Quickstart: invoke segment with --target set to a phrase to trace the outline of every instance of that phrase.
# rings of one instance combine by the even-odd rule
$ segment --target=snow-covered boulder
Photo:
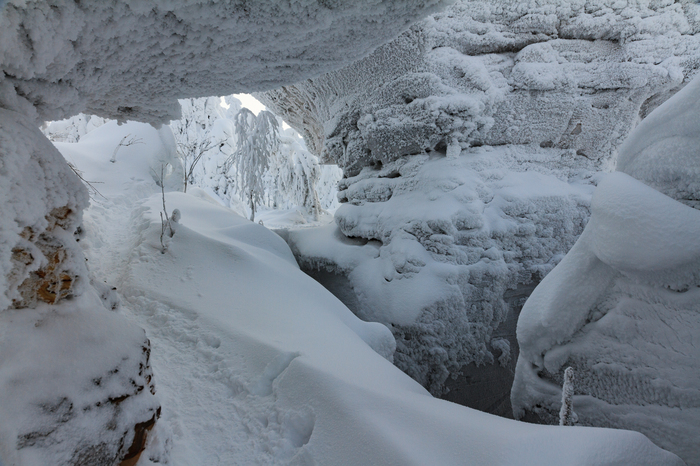
[[[523,308],[517,331],[521,350],[512,392],[512,401],[516,417],[535,418],[551,422],[560,408],[562,374],[567,366],[573,366],[578,377],[573,405],[580,424],[631,429],[642,432],[658,445],[679,455],[690,465],[700,464],[699,424],[700,414],[700,385],[698,335],[700,329],[700,214],[697,209],[700,190],[698,127],[700,81],[696,79],[649,115],[632,133],[620,151],[619,172],[608,175],[598,186],[593,197],[590,220],[578,242],[561,262],[537,287]]]
[[[571,247],[587,222],[590,193],[581,186],[598,182],[596,172],[613,169],[618,148],[635,123],[684,85],[697,71],[700,55],[700,6],[690,2],[619,2],[599,0],[523,2],[522,1],[459,1],[452,7],[421,22],[368,57],[341,70],[255,96],[304,134],[309,148],[327,161],[340,165],[348,178],[340,183],[340,200],[348,203],[336,212],[337,233],[325,232],[329,242],[363,244],[351,261],[342,259],[339,247],[326,249],[322,240],[303,241],[304,231],[289,236],[301,266],[328,285],[364,319],[392,323],[398,345],[395,362],[436,394],[451,386],[447,374],[455,375],[469,363],[487,363],[502,355],[500,334],[509,333],[513,357],[518,355],[514,332],[497,327],[516,320],[520,301]],[[513,377],[506,370],[491,389],[508,391]]]

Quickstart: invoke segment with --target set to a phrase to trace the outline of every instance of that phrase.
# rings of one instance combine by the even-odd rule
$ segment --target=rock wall
[[[699,60],[700,7],[692,2],[617,2],[600,0],[581,2],[538,2],[538,6],[520,2],[464,1],[424,21],[368,57],[344,69],[289,86],[255,95],[305,136],[310,149],[330,163],[337,163],[350,175],[356,175],[364,166],[379,162],[386,163],[404,155],[482,145],[529,144],[575,150],[581,157],[608,163],[632,126],[697,71]]]
[[[74,235],[81,223],[83,210],[88,204],[88,192],[60,154],[28,117],[0,108],[0,176],[4,181],[0,188],[0,263],[4,272],[0,277],[0,355],[0,419],[0,456],[4,464],[111,464],[137,459],[145,445],[147,432],[155,423],[159,410],[149,361],[150,345],[143,331],[115,311],[117,305],[106,296],[101,300],[96,289],[91,286],[83,254]]]
[[[396,364],[436,394],[445,393],[449,376],[456,377],[469,365],[491,364],[503,353],[491,344],[494,332],[515,310],[503,297],[512,290],[537,284],[573,245],[587,221],[591,190],[600,179],[599,172],[614,169],[618,149],[636,123],[690,80],[700,66],[700,6],[692,2],[624,2],[593,0],[578,2],[463,1],[428,18],[363,60],[338,71],[255,96],[304,135],[309,148],[329,163],[337,163],[346,174],[339,187],[339,199],[345,203],[336,213],[337,230],[311,242],[302,233],[289,235],[301,266],[320,275],[331,272],[349,277],[339,294],[363,318],[389,324],[397,339]],[[357,258],[348,261],[339,250],[355,247]]]
[[[139,0],[121,0],[114,2],[76,2],[72,0],[13,0],[0,3],[0,78],[6,85],[0,97],[0,107],[9,108],[8,97],[15,93],[24,100],[23,112],[43,121],[59,120],[82,112],[112,119],[141,121],[160,125],[179,117],[178,98],[228,95],[272,88],[339,68],[365,56],[378,46],[394,38],[417,20],[445,6],[450,0],[432,0],[416,2],[410,0],[341,2],[322,0],[251,2],[244,0],[225,2],[210,0],[162,0],[146,3]]]

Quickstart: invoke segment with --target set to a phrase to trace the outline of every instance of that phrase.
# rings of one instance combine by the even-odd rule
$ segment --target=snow
[[[700,154],[700,116],[697,111],[700,100],[700,79],[696,78],[682,90],[671,98],[645,119],[635,129],[620,150],[617,167],[619,171],[626,173],[665,194],[692,207],[700,207],[700,172],[698,161]]]
[[[493,331],[507,319],[510,311],[504,297],[505,291],[537,280],[549,271],[572,245],[584,227],[595,179],[592,169],[576,168],[575,154],[552,149],[475,148],[455,158],[420,156],[406,157],[377,169],[367,168],[357,176],[341,180],[339,197],[346,202],[335,212],[335,226],[289,231],[286,238],[302,268],[312,274],[321,271],[333,275],[335,290],[361,319],[389,324],[397,340],[396,364],[436,395],[444,394],[446,381],[469,363],[489,364],[502,353],[503,343],[490,344]],[[344,286],[338,276],[348,277]]]
[[[0,30],[1,106],[19,111],[39,121],[60,120],[81,112],[124,121],[128,119],[161,124],[179,116],[178,99],[264,90],[287,84],[344,66],[366,55],[378,46],[395,37],[417,20],[445,6],[448,0],[411,1],[407,0],[387,1],[367,0],[347,3],[310,0],[279,0],[263,3],[167,0],[148,3],[130,0],[113,2],[77,3],[71,0],[20,0],[3,3],[0,12]]]
[[[159,249],[161,193],[149,173],[158,159],[143,151],[164,151],[159,133],[145,125],[131,123],[121,126],[107,124],[89,133],[78,144],[58,144],[65,157],[82,169],[85,178],[97,182],[104,197],[96,197],[84,215],[84,237],[79,244],[84,248],[93,275],[116,287],[122,302],[120,313],[146,330],[152,345],[152,366],[163,413],[140,464],[331,464],[335,465],[366,464],[619,464],[680,465],[678,458],[657,448],[639,433],[591,428],[530,425],[495,417],[431,397],[423,388],[388,362],[395,340],[384,325],[360,321],[330,293],[299,270],[289,248],[279,236],[206,198],[204,191],[166,192],[166,206],[181,211],[180,223],[164,254]],[[139,135],[146,145],[125,147],[116,164],[109,162],[113,147],[127,133]]]

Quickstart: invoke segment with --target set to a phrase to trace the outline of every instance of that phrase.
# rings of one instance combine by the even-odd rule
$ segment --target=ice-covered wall
[[[700,319],[700,213],[697,209],[700,196],[700,81],[698,77],[641,122],[621,148],[617,172],[608,175],[594,192],[590,221],[575,246],[535,290],[522,310],[517,332],[521,350],[511,397],[516,417],[555,420],[560,406],[562,373],[568,365],[575,368],[577,381],[573,405],[580,424],[638,430],[662,447],[677,454],[690,465],[700,465],[700,375],[698,371]]]
[[[0,106],[7,107],[13,94],[20,96],[23,110],[42,120],[58,120],[82,112],[109,118],[137,120],[160,124],[179,116],[178,98],[220,95],[269,89],[323,73],[353,62],[406,29],[411,23],[448,4],[451,0],[395,1],[366,0],[353,2],[321,0],[251,2],[247,1],[181,0],[95,2],[11,0],[0,9]]]
[[[392,324],[398,345],[396,364],[437,394],[444,392],[448,375],[456,376],[466,364],[496,361],[505,345],[492,342],[493,331],[520,307],[506,302],[516,289],[530,288],[553,268],[574,243],[587,221],[591,192],[600,171],[613,170],[618,149],[635,123],[693,78],[700,64],[700,5],[689,1],[493,1],[463,1],[425,20],[368,57],[341,70],[255,96],[304,134],[309,148],[327,161],[343,166],[347,177],[340,185],[340,199],[346,202],[336,213],[337,231],[309,241],[301,233],[289,236],[301,265],[319,276],[363,318]],[[335,248],[324,247],[324,243],[354,243],[355,257],[349,261]],[[512,334],[509,356],[516,356],[516,342]],[[511,385],[507,375],[494,385]]]

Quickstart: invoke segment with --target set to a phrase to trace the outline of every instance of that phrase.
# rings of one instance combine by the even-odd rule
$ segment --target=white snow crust
[[[20,111],[40,121],[62,119],[82,112],[108,118],[163,124],[179,116],[178,98],[220,95],[269,89],[323,73],[353,62],[399,34],[415,21],[445,6],[446,0],[415,1],[411,0],[384,1],[370,0],[347,2],[307,0],[279,0],[264,2],[197,0],[161,0],[154,2],[123,0],[115,2],[75,2],[71,0],[19,0],[1,4],[0,11],[0,106]]]
[[[331,465],[520,464],[616,464],[681,465],[676,457],[656,447],[641,434],[619,430],[531,425],[495,417],[431,397],[422,387],[388,362],[394,339],[382,324],[362,322],[320,285],[300,271],[289,248],[277,235],[225,208],[201,191],[165,193],[167,210],[179,209],[182,215],[173,237],[167,239],[167,250],[161,254],[159,211],[163,208],[160,190],[150,175],[154,158],[143,151],[158,149],[159,133],[146,125],[131,123],[121,126],[107,124],[85,135],[78,144],[58,144],[64,155],[100,187],[103,197],[96,197],[84,216],[85,237],[81,240],[93,272],[115,286],[122,299],[122,312],[145,329],[153,345],[152,362],[163,411],[154,436],[139,464],[327,464]],[[114,147],[127,132],[143,138],[147,145],[124,147],[116,164],[108,162]]]

